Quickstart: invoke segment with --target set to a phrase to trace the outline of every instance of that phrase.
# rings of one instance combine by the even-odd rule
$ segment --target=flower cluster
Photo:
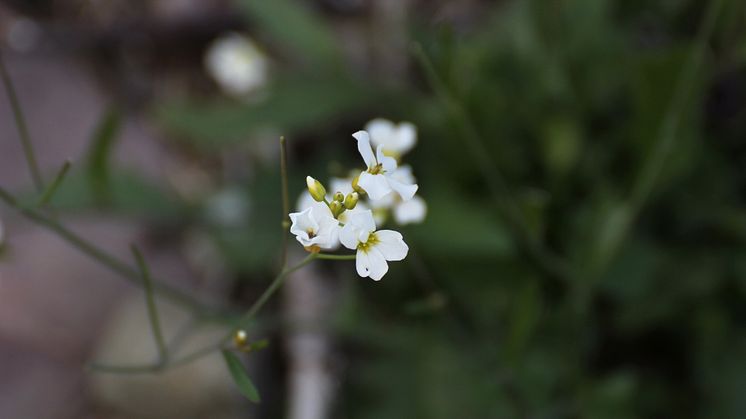
[[[419,223],[424,220],[427,210],[424,200],[416,194],[418,189],[411,167],[399,164],[402,156],[417,143],[416,127],[409,123],[396,124],[382,119],[375,119],[366,125],[365,129],[352,134],[366,169],[353,171],[348,178],[332,178],[329,183],[332,190],[328,193],[324,184],[309,176],[306,180],[308,189],[299,199],[297,212],[289,214],[292,223],[290,230],[307,251],[316,253],[325,250],[335,250],[341,246],[356,251],[356,269],[360,276],[380,280],[388,270],[388,261],[399,261],[405,259],[409,248],[398,231],[379,229],[392,214],[395,222],[399,224]]]

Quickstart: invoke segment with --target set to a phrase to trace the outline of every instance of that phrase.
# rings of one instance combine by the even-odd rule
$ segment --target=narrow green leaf
[[[256,388],[247,374],[242,363],[236,355],[229,351],[223,350],[222,353],[230,373],[234,381],[242,394],[249,400],[255,403],[260,403],[260,397]]]
[[[93,194],[99,204],[106,203],[109,197],[109,158],[116,138],[121,126],[120,114],[116,109],[112,108],[104,113],[93,133],[87,157],[87,173],[90,186]]]

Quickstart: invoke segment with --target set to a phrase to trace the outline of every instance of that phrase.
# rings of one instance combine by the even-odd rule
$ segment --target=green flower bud
[[[334,200],[336,201],[332,201],[329,205],[329,207],[332,213],[335,218],[339,216],[341,213],[345,211],[345,208],[341,202]]]
[[[354,178],[352,182],[352,186],[353,190],[357,192],[360,196],[362,196],[366,194],[366,192],[363,188],[358,185],[359,179],[359,175]]]
[[[307,175],[306,181],[308,189],[313,199],[318,202],[324,202],[326,195],[326,190],[322,183],[315,179]]]
[[[353,192],[348,194],[344,200],[344,204],[345,208],[349,210],[354,209],[359,199],[359,195],[357,192]]]
[[[333,199],[334,201],[343,202],[345,197],[344,196],[341,192],[338,191],[334,194]]]

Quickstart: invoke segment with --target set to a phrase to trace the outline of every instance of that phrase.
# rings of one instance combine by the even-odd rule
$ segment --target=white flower
[[[416,195],[411,199],[407,201],[402,201],[395,193],[390,193],[378,200],[371,200],[370,205],[374,210],[374,214],[382,212],[376,210],[383,210],[392,209],[395,222],[401,225],[424,222],[427,211],[427,207],[425,202],[420,196]],[[399,167],[391,174],[391,178],[405,184],[414,184],[415,180],[410,166],[405,165]]]
[[[311,208],[316,202],[308,191],[309,190],[304,190],[299,197],[296,204],[296,211],[301,212],[306,209]]]
[[[345,196],[353,191],[352,182],[353,177],[345,178],[332,177],[328,183],[330,188],[329,192],[332,194],[336,192],[340,192]]]
[[[332,250],[338,247],[339,243],[339,223],[333,216],[331,212],[325,203],[314,202],[313,205],[300,212],[288,214],[292,222],[290,232],[295,235],[298,242],[299,242],[310,251],[322,249],[327,250]]]
[[[383,230],[377,231],[372,212],[369,210],[352,212],[348,217],[348,221],[340,231],[340,241],[346,247],[353,250],[357,250],[356,257],[356,265],[357,273],[362,277],[369,277],[374,280],[379,281],[388,271],[387,261],[399,261],[404,259],[408,252],[408,247],[400,233],[390,230]]]
[[[407,184],[403,183],[392,176],[397,168],[397,164],[395,159],[383,154],[383,145],[379,144],[374,155],[373,151],[371,147],[369,134],[365,131],[359,131],[352,135],[357,141],[358,149],[367,166],[367,170],[361,173],[357,184],[366,191],[372,200],[377,200],[382,198],[394,190],[405,201],[411,199],[419,187],[415,184]]]
[[[226,93],[237,96],[244,96],[265,85],[268,78],[268,61],[265,55],[251,39],[237,33],[230,33],[215,40],[208,49],[205,58],[205,64],[209,73]]]
[[[371,121],[366,125],[365,129],[370,135],[371,143],[376,147],[383,144],[383,151],[386,155],[390,155],[396,157],[401,156],[413,148],[417,141],[417,133],[416,128],[412,123],[406,122],[395,124],[391,121],[382,118],[378,118]]]
[[[410,201],[401,201],[396,204],[393,209],[394,218],[397,224],[403,225],[415,223],[421,223],[425,219],[427,212],[427,207],[425,201],[419,196],[414,196]]]

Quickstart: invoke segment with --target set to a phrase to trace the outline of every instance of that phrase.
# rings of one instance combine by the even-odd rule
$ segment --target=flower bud
[[[238,349],[242,348],[247,345],[248,337],[246,331],[242,330],[238,330],[234,333],[233,338],[234,343]]]
[[[354,209],[359,199],[359,195],[357,192],[353,192],[348,194],[344,200],[344,204],[345,208],[349,210]]]
[[[341,213],[345,211],[345,208],[341,202],[337,200],[333,201],[329,204],[329,208],[336,219]]]
[[[308,189],[313,199],[318,202],[323,202],[326,196],[326,192],[325,188],[322,183],[315,179],[307,175],[306,181]]]
[[[359,179],[359,175],[352,180],[352,188],[361,196],[366,194],[366,192],[363,188],[358,185]]]
[[[345,195],[338,191],[334,194],[333,199],[334,201],[343,202],[345,197],[343,196]]]

